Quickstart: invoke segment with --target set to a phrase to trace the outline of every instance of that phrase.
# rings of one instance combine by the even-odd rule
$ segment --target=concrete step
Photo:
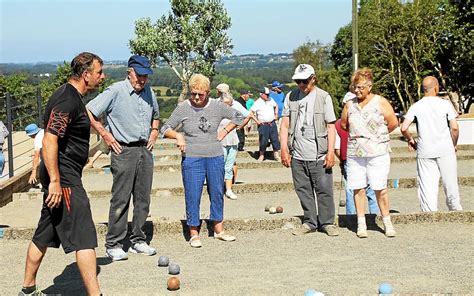
[[[254,193],[239,194],[237,200],[225,199],[225,210],[226,228],[232,225],[231,229],[243,230],[248,229],[278,229],[288,222],[299,223],[302,210],[298,199],[295,193],[290,192]],[[168,232],[179,233],[182,229],[185,218],[185,208],[183,199],[163,195],[153,197],[151,202],[149,222],[160,228],[160,232]],[[15,200],[0,210],[0,218],[1,224],[18,229],[34,229],[39,218],[42,201],[41,197],[30,199],[28,194],[15,194]],[[396,215],[404,215],[409,218],[403,219],[417,219],[415,213],[419,212],[419,206],[416,192],[416,188],[398,188],[389,191],[391,214]],[[108,221],[109,199],[101,199],[91,198],[90,202],[95,224],[104,224]],[[474,199],[469,197],[473,187],[461,186],[460,191],[462,197],[461,201],[465,211],[474,211]],[[201,219],[209,219],[209,201],[207,196],[203,196],[201,204]],[[264,210],[265,205],[282,206],[284,210],[282,214],[270,214]],[[339,194],[335,192],[336,211],[341,216],[346,216],[344,207],[338,207]],[[444,201],[445,197],[441,190],[439,196],[440,211],[444,213],[447,209]],[[131,221],[133,209],[132,204],[127,218]],[[474,217],[470,217],[469,221],[474,222]]]
[[[237,163],[240,169],[271,168],[283,167],[281,163],[274,160],[273,152],[267,151],[265,155],[265,162],[257,162],[258,152],[241,152],[237,159]],[[155,157],[154,166],[154,171],[159,172],[173,170],[181,170],[181,155],[169,155],[167,156],[163,156],[159,158]],[[106,158],[104,157],[96,162],[93,168],[87,168],[84,170],[84,174],[96,174],[102,171],[108,172],[110,169],[110,158]],[[391,163],[407,163],[416,161],[416,155],[412,152],[391,154]],[[474,154],[470,151],[459,151],[457,154],[457,161],[474,160]],[[337,165],[339,162],[336,158]]]
[[[261,167],[250,169],[244,169],[239,165],[239,169],[237,175],[237,185],[254,183],[263,184],[288,183],[292,183],[291,169],[285,167],[275,161],[267,161],[275,167]],[[108,170],[97,170],[90,173],[85,169],[82,180],[87,191],[110,191],[112,184],[112,176]],[[182,178],[180,168],[170,166],[168,170],[164,170],[160,172],[154,172],[153,183],[153,188],[168,190],[169,188],[182,187]],[[389,179],[416,178],[416,162],[410,162],[408,163],[392,163],[389,175]],[[472,160],[462,160],[457,162],[458,176],[469,177],[474,176],[474,168]],[[336,166],[333,170],[333,178],[334,182],[339,183],[341,179],[340,169]]]

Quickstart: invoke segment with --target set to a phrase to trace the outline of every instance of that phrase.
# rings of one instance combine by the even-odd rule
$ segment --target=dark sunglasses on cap
[[[302,83],[304,84],[308,84],[313,77],[313,76],[312,74],[309,78],[305,79],[295,79],[294,82],[298,85]]]

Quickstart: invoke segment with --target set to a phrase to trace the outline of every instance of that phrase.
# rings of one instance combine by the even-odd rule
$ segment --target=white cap
[[[301,64],[297,66],[292,77],[293,80],[298,79],[306,79],[315,74],[314,68],[311,65],[307,64]]]
[[[351,92],[347,92],[344,97],[342,101],[344,103],[345,103],[350,100],[354,99],[356,96],[355,94]]]
[[[216,86],[216,90],[218,90],[220,92],[225,93],[229,93],[229,91],[230,89],[228,84],[222,83]]]
[[[270,89],[268,87],[264,87],[260,90],[260,94],[264,94],[269,95],[270,93]]]

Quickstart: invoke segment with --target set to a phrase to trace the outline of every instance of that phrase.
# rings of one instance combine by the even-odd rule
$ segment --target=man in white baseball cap
[[[330,236],[336,236],[340,233],[335,225],[335,206],[333,196],[333,179],[332,170],[335,154],[334,148],[336,135],[335,126],[336,118],[331,97],[326,91],[316,87],[316,78],[314,68],[307,64],[300,64],[296,68],[292,77],[298,88],[288,93],[285,99],[280,130],[281,148],[281,161],[284,166],[291,167],[294,186],[304,212],[303,227],[294,230],[293,235],[304,235],[318,230]]]

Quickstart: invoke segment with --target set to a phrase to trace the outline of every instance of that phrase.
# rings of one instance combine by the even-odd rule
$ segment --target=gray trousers
[[[303,222],[309,226],[314,230],[324,225],[330,224],[334,224],[335,214],[335,206],[333,196],[333,180],[332,169],[325,169],[323,166],[324,161],[304,161],[292,158],[291,165],[293,181],[296,193],[299,199],[304,212]]]
[[[113,175],[112,196],[110,203],[110,207],[108,225],[108,232],[106,238],[106,248],[110,248],[123,247],[120,242],[124,240],[127,234],[128,211],[129,209],[131,196],[133,195],[133,206],[132,233],[130,239],[132,244],[143,242],[147,239],[142,229],[145,223],[149,212],[150,202],[150,195],[153,176],[153,159],[152,154],[145,146],[133,147],[122,146],[122,151],[119,155],[112,151],[111,156],[111,171]]]

